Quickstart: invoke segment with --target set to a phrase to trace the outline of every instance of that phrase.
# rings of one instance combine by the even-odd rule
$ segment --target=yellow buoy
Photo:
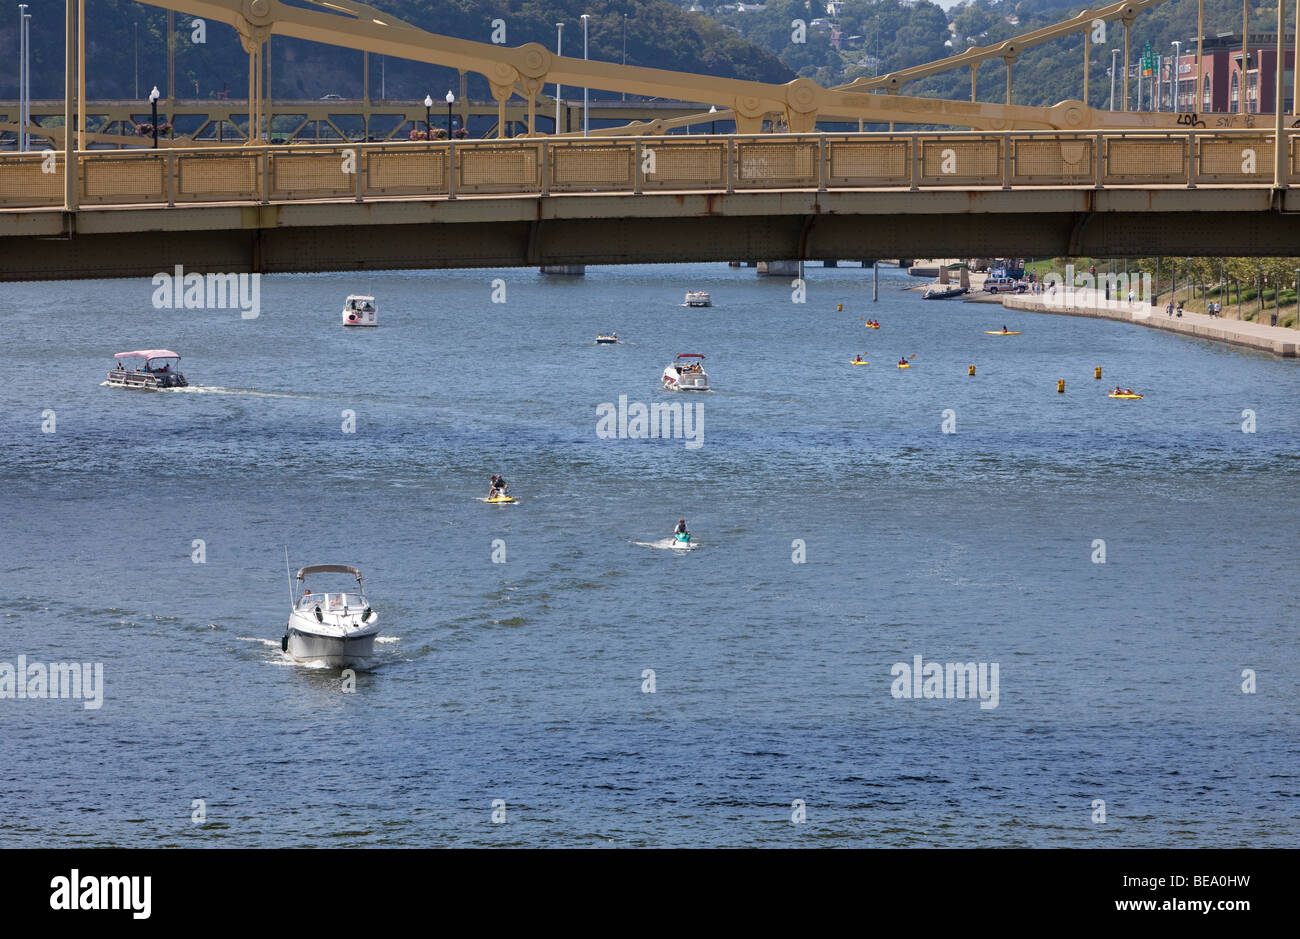
[[[1095,368],[1094,373],[1094,377],[1096,380],[1100,380],[1102,376],[1102,370],[1099,366]]]
[[[976,374],[976,366],[972,364],[968,368],[968,375],[973,376]]]
[[[1058,379],[1057,393],[1064,393],[1065,387],[1065,379]]]

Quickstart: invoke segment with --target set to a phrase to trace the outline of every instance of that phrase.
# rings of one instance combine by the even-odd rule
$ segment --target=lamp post
[[[557,82],[556,88],[555,134],[560,134],[560,119],[562,103],[562,86]],[[562,55],[562,32],[564,24],[563,22],[556,23],[557,31],[557,57]]]
[[[626,68],[627,60],[627,29],[628,13],[623,13],[623,52],[622,65]],[[622,100],[626,102],[626,92],[622,92]]]
[[[711,120],[711,134],[716,134],[716,120],[715,118]],[[711,104],[709,111],[710,115],[716,115],[717,111],[717,107]]]
[[[447,138],[450,142],[452,138],[452,113],[453,105],[455,101],[455,95],[449,89],[445,97],[448,111],[447,126]]]
[[[1116,48],[1112,50],[1112,62],[1110,78],[1111,78],[1110,101],[1110,110],[1114,112],[1117,64],[1117,57],[1120,50]]]
[[[584,137],[588,136],[589,128],[589,89],[584,86],[583,107],[583,131]],[[583,24],[583,53],[584,61],[588,61],[588,29],[590,14],[582,14],[581,17]]]
[[[1171,111],[1179,112],[1181,56],[1181,41],[1172,41],[1171,45],[1175,46],[1175,54],[1171,69]]]
[[[160,93],[158,87],[154,86],[151,91],[149,96],[152,112],[152,144],[153,148],[157,148],[158,144],[158,101],[160,97]]]
[[[20,109],[21,115],[21,126],[20,149],[25,151],[30,147],[31,137],[28,128],[31,121],[31,88],[30,71],[31,43],[30,24],[31,14],[25,12],[28,4],[19,4],[22,11],[21,36],[22,61],[21,65],[23,85],[23,104]]]
[[[19,60],[18,64],[19,78],[19,115],[18,120],[19,128],[17,140],[18,151],[26,150],[26,102],[27,98],[26,81],[27,31],[27,4],[19,4]]]
[[[426,108],[426,133],[428,139],[432,140],[431,119],[431,110],[433,103],[431,95],[427,94],[423,104]]]

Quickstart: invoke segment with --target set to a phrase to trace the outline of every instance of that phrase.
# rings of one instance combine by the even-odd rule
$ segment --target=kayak
[[[517,502],[514,497],[506,496],[494,496],[485,498],[481,501],[491,504],[504,504]]]
[[[865,324],[866,328],[873,329],[879,329],[880,327],[879,325]]]
[[[858,361],[850,360],[849,364],[854,365],[866,365],[870,363],[865,360]]]
[[[1140,399],[1144,396],[1141,394],[1117,394],[1111,393],[1107,396],[1111,398],[1128,399]]]
[[[902,369],[906,369],[910,368],[910,364],[898,364],[898,368]]]
[[[985,331],[985,334],[990,335],[1018,335],[1021,333],[1018,331]]]

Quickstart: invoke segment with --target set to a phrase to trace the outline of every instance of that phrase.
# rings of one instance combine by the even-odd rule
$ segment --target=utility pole
[[[584,137],[588,136],[589,128],[589,89],[584,86],[583,111],[583,133]],[[583,24],[583,53],[584,61],[588,61],[588,28],[590,15],[583,13],[581,17]]]
[[[560,135],[562,99],[562,87],[557,81],[556,88],[555,135]],[[562,56],[562,32],[564,24],[563,22],[556,23],[557,31],[557,57]]]

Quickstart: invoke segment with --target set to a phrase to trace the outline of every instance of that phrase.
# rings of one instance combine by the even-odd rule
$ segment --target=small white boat
[[[296,579],[303,592],[294,600],[281,649],[297,662],[311,662],[334,667],[365,666],[373,656],[375,641],[379,631],[377,613],[366,600],[362,591],[362,575],[355,567],[341,565],[311,565],[298,570]],[[331,592],[315,593],[304,585],[306,575],[321,573],[338,573],[354,575],[357,585],[356,592]]]
[[[662,384],[666,390],[677,391],[710,391],[709,379],[703,368],[704,355],[693,353],[681,353],[665,369],[661,378]]]
[[[346,327],[377,327],[377,311],[374,296],[351,295],[346,299],[342,314],[342,324]]]
[[[598,334],[595,341],[598,344],[617,344],[619,340],[616,333],[612,333],[610,334]]]
[[[697,291],[687,291],[683,305],[687,307],[712,307],[711,297],[707,291],[699,290]]]
[[[180,355],[165,349],[121,352],[115,355],[116,367],[107,373],[107,383],[113,386],[150,389],[184,387],[189,384],[179,370]],[[127,360],[133,359],[143,359],[143,364],[136,366]]]

